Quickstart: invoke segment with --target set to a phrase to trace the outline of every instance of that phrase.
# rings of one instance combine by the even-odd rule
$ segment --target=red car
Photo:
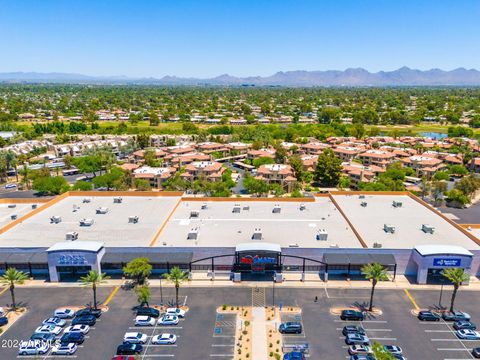
[[[135,360],[135,357],[133,356],[128,356],[120,355],[116,355],[118,356],[114,356],[111,360]]]

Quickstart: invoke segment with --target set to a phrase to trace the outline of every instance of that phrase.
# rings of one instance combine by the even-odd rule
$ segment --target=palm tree
[[[454,302],[459,288],[462,283],[468,280],[469,276],[466,274],[462,268],[448,268],[443,271],[443,276],[449,280],[453,284],[454,288],[451,299],[450,309],[450,313],[454,311]]]
[[[9,286],[10,291],[12,300],[12,308],[16,310],[15,292],[14,294],[15,285],[19,285],[23,284],[25,280],[29,278],[28,274],[21,271],[17,271],[15,268],[8,268],[4,274],[0,278],[0,283],[4,285]]]
[[[97,309],[97,299],[96,295],[97,285],[98,285],[105,282],[106,280],[110,278],[110,277],[103,273],[100,273],[96,270],[90,270],[88,274],[86,276],[82,277],[81,277],[79,281],[81,281],[83,285],[87,286],[91,286],[93,293],[94,305],[94,309]]]
[[[364,275],[366,279],[371,280],[372,284],[371,293],[370,298],[369,311],[372,311],[373,305],[373,298],[376,284],[380,281],[388,280],[387,270],[384,266],[378,263],[365,264],[361,269],[362,274]]]
[[[144,286],[137,287],[136,290],[138,302],[139,302],[141,306],[146,305],[148,308],[149,306],[149,302],[151,298],[151,292],[149,287],[147,286],[149,285],[142,285]]]
[[[178,296],[179,292],[180,284],[188,279],[188,273],[181,270],[179,267],[176,266],[171,269],[170,273],[164,274],[164,278],[169,281],[173,283],[175,285],[176,295],[176,306],[178,309],[179,305],[179,301]]]

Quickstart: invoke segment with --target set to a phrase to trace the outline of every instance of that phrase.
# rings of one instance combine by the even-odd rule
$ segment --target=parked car
[[[19,345],[18,354],[21,355],[34,355],[45,354],[49,351],[50,347],[50,346],[49,342],[35,341],[30,340],[26,341],[22,341]]]
[[[474,358],[480,358],[480,347],[476,347],[472,349],[472,354]]]
[[[354,333],[362,335],[365,335],[365,330],[360,326],[351,325],[347,325],[342,329],[342,333],[345,337],[347,334]]]
[[[72,321],[72,325],[76,325],[80,324],[92,326],[96,324],[96,317],[93,315],[87,315],[79,316],[77,315]]]
[[[351,355],[359,354],[361,355],[370,354],[373,352],[370,346],[364,345],[351,345],[348,350],[348,353]]]
[[[11,184],[6,184],[5,187],[5,189],[13,189],[17,188],[17,184],[13,183],[9,183]]]
[[[76,315],[77,316],[92,315],[96,317],[96,318],[100,318],[102,314],[102,312],[100,309],[96,309],[88,307],[89,308],[82,309],[77,312]]]
[[[364,320],[364,316],[363,312],[358,311],[354,310],[343,310],[340,316],[341,320],[355,320],[362,321]]]
[[[305,355],[301,352],[297,351],[293,351],[285,354],[284,353],[283,360],[306,360]]]
[[[157,324],[160,325],[177,325],[179,321],[179,320],[178,316],[169,314],[166,314],[159,318]]]
[[[122,344],[117,347],[117,355],[135,355],[141,353],[143,350],[143,346],[140,344],[132,344],[128,343],[126,344]]]
[[[65,320],[57,317],[51,317],[45,320],[41,323],[45,325],[52,324],[56,326],[62,327],[65,326],[66,322]]]
[[[356,334],[348,334],[345,339],[346,344],[349,345],[358,345],[356,344],[363,345],[370,345],[370,341],[368,337],[364,335]]]
[[[370,354],[355,354],[350,356],[350,360],[375,360],[374,356]]]
[[[398,346],[392,345],[384,345],[384,349],[394,355],[401,355],[403,352],[402,348]]]
[[[72,343],[81,344],[83,343],[85,339],[85,335],[83,333],[77,332],[70,332],[68,333],[64,333],[60,339],[60,343]]]
[[[429,311],[425,310],[427,311],[420,311],[418,314],[417,318],[422,321],[440,321],[441,319],[441,318],[438,314],[431,312],[433,311]]]
[[[480,332],[474,330],[466,329],[460,329],[462,330],[458,330],[455,332],[458,338],[466,340],[480,340]]]
[[[144,344],[146,343],[148,338],[147,335],[139,332],[128,332],[124,334],[124,338],[123,339],[124,343],[130,343],[134,344],[135,343]]]
[[[43,342],[49,342],[50,344],[54,343],[56,339],[56,335],[51,333],[34,333],[30,338],[30,340],[37,340]]]
[[[451,312],[446,312],[442,314],[442,318],[446,321],[470,321],[471,318],[469,314],[464,312],[458,311],[455,311]]]
[[[155,318],[157,318],[161,315],[160,314],[159,310],[149,307],[138,307],[136,311],[137,316],[147,316]]]
[[[180,318],[184,318],[186,311],[179,308],[167,308],[166,313],[168,314],[172,314],[178,316]]]
[[[75,311],[71,309],[65,308],[60,308],[54,311],[54,316],[62,319],[71,318],[73,318],[75,315]]]
[[[54,346],[53,346],[51,354],[54,355],[72,355],[76,352],[78,347],[75,343],[61,343]]]
[[[454,323],[453,327],[455,330],[468,329],[472,330],[476,330],[476,325],[473,323],[469,321],[458,321]]]
[[[298,334],[302,333],[302,326],[300,322],[287,322],[279,324],[279,329],[278,329],[280,333],[285,334]]]
[[[133,356],[126,356],[122,355],[118,355],[111,358],[113,359],[110,360],[135,360],[137,359]]]
[[[147,316],[143,316],[136,316],[135,321],[135,326],[154,326],[155,324],[155,320],[153,317]]]
[[[167,333],[161,333],[163,334],[156,335],[152,338],[151,343],[157,345],[161,345],[172,344],[176,343],[177,338],[176,335]]]
[[[87,334],[89,331],[91,326],[78,324],[76,325],[72,325],[67,327],[64,331],[64,333],[78,333]]]
[[[36,328],[35,333],[51,333],[57,335],[62,331],[62,328],[53,324],[46,324],[48,325],[43,325]]]
[[[0,326],[2,326],[8,324],[8,317],[4,316],[3,316],[1,317],[0,318]]]

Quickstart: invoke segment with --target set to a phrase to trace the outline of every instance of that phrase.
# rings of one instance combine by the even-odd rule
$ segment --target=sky
[[[207,78],[227,73],[236,76],[267,76],[279,71],[302,70],[339,70],[362,67],[370,71],[392,70],[405,66],[424,70],[434,68],[449,70],[460,67],[480,69],[480,0],[151,0],[0,0],[0,72],[25,71],[78,73],[97,76],[123,75],[133,77],[161,77],[166,75]]]

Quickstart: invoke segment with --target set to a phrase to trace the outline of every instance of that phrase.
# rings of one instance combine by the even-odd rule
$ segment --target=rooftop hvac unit
[[[137,216],[129,216],[128,221],[129,223],[133,223],[134,224],[138,223],[139,219],[139,217]]]
[[[395,233],[395,227],[392,225],[388,224],[384,224],[383,230],[387,233],[391,233],[391,234]]]
[[[17,214],[12,214],[11,216],[11,220],[16,220],[18,216]]]
[[[359,195],[359,199],[365,199],[365,195]]]
[[[82,201],[82,203],[90,203],[91,201],[92,200],[88,198],[84,198]]]
[[[203,203],[201,207],[202,211],[203,210],[207,209],[207,203]]]
[[[32,204],[31,207],[32,209],[36,209],[38,205],[36,204]]]
[[[422,224],[422,230],[424,233],[428,233],[433,234],[435,230],[435,227],[427,224]]]
[[[360,205],[363,207],[367,207],[367,202],[363,201],[362,201]]]
[[[198,218],[199,216],[199,211],[194,211],[196,210],[190,212],[190,218]]]
[[[262,233],[260,228],[256,228],[255,227],[254,232],[252,236],[252,240],[261,240],[262,238]]]
[[[109,210],[107,207],[100,207],[96,209],[96,214],[107,214]]]
[[[402,207],[402,202],[397,201],[393,201],[392,204],[393,207],[398,208]]]
[[[304,203],[301,203],[299,208],[301,212],[302,211],[306,209],[306,207]]]
[[[293,243],[288,245],[290,246],[288,247],[295,247],[295,248],[299,247],[298,243]]]
[[[243,205],[243,210],[245,211],[249,211],[250,210],[250,206],[249,205],[245,205],[244,207]]]
[[[74,204],[73,206],[73,210],[71,211],[76,212],[81,208],[77,205],[75,204]]]
[[[188,234],[187,236],[187,240],[197,240],[198,236],[198,227],[191,229]]]
[[[279,213],[281,212],[281,208],[280,205],[276,204],[275,206],[274,204],[274,207],[272,211],[272,213]]]
[[[92,226],[94,222],[94,221],[95,220],[91,219],[84,218],[80,220],[80,226],[86,226],[84,227]]]
[[[338,248],[339,247],[338,244],[330,244],[330,248]]]
[[[122,203],[123,200],[122,197],[114,197],[113,200],[114,203],[118,203],[118,204]]]
[[[239,204],[235,204],[233,208],[232,213],[239,213],[241,212],[241,208]]]
[[[61,222],[62,220],[63,219],[59,216],[54,216],[50,217],[50,223],[57,224]]]
[[[73,241],[78,239],[78,233],[73,231],[71,232],[67,232],[66,235],[66,240]]]
[[[374,242],[373,244],[373,248],[382,248],[382,244],[380,243]]]
[[[16,204],[10,204],[9,203],[8,208],[16,208]]]
[[[326,241],[328,238],[328,233],[326,229],[320,229],[317,231],[316,238],[317,240],[322,241]]]

